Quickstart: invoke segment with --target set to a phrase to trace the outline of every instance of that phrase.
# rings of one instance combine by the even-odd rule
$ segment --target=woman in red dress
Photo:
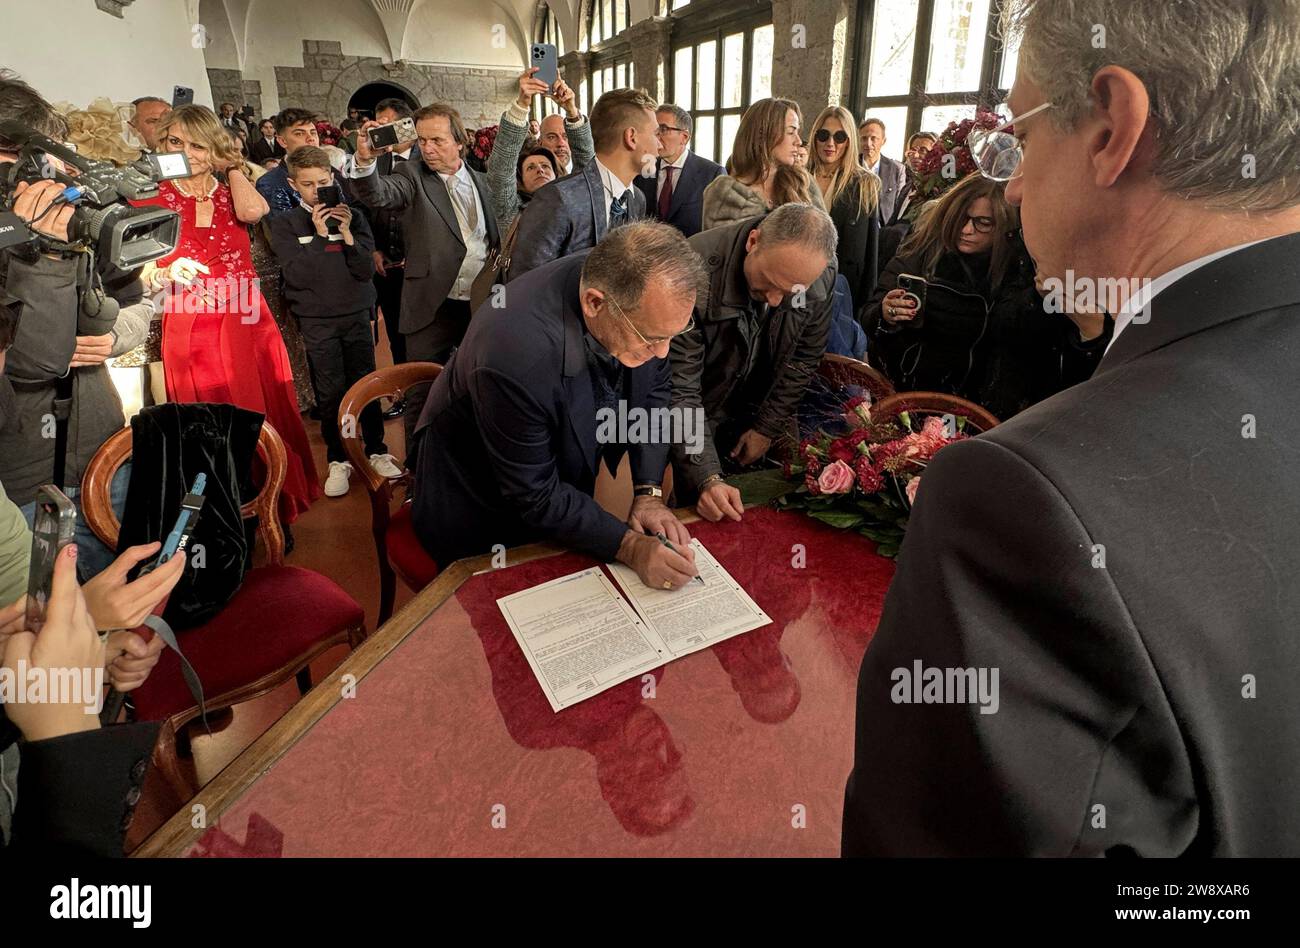
[[[276,323],[258,289],[247,226],[258,222],[269,209],[243,172],[241,159],[232,141],[209,108],[184,105],[164,115],[158,127],[159,152],[184,152],[189,159],[191,177],[161,182],[157,197],[135,203],[161,206],[180,214],[180,237],[174,252],[147,267],[143,275],[150,290],[166,292],[162,332],[163,365],[168,398],[173,401],[229,403],[264,414],[286,445],[289,465],[280,501],[281,519],[291,524],[322,492],[298,407],[289,359]],[[217,180],[217,173],[226,172],[227,184]]]

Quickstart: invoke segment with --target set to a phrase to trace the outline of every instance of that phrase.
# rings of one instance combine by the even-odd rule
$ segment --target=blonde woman
[[[851,113],[845,107],[831,106],[822,111],[813,124],[809,138],[810,152],[808,167],[836,226],[838,235],[837,255],[840,274],[845,277],[855,307],[864,303],[873,294],[877,277],[880,228],[878,210],[880,190],[880,180],[860,164],[858,138]]]
[[[772,209],[787,203],[807,203],[823,208],[821,196],[807,171],[797,164],[802,118],[798,104],[788,99],[769,98],[753,103],[743,114],[727,164],[727,174],[718,176],[705,190],[703,197],[702,230],[768,213]]]
[[[322,493],[299,412],[288,355],[275,322],[261,294],[251,255],[247,225],[256,224],[269,210],[249,179],[244,160],[211,109],[189,104],[165,114],[158,126],[159,152],[185,152],[192,176],[160,183],[158,196],[138,203],[169,208],[181,216],[180,238],[174,251],[145,269],[144,278],[154,291],[165,291],[162,348],[167,395],[172,401],[229,403],[264,414],[286,443],[290,464],[281,498],[281,518],[289,524]]]

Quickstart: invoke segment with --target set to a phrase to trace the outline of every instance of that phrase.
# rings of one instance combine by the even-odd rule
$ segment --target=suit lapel
[[[688,154],[681,170],[674,182],[674,188],[670,199],[669,218],[673,217],[679,210],[688,185],[693,181],[699,169],[699,163],[694,153]]]
[[[596,244],[602,239],[608,228],[606,206],[604,199],[604,185],[596,162],[594,158],[583,172],[590,192],[595,238]]]
[[[430,202],[442,217],[454,237],[463,247],[464,242],[447,187],[440,176],[421,164],[413,168],[421,183]]]

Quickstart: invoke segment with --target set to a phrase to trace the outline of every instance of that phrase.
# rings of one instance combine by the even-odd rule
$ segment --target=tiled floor
[[[318,571],[334,580],[364,607],[368,629],[375,630],[379,601],[379,575],[370,530],[370,505],[364,488],[354,476],[352,489],[344,498],[321,498],[293,526],[296,546],[287,563]],[[300,695],[292,680],[271,693],[233,708],[233,721],[210,736],[201,732],[192,741],[194,765],[200,784],[208,782],[286,712]],[[187,801],[178,800],[155,770],[148,779],[126,843],[129,852]],[[626,459],[617,482],[603,473],[596,497],[608,510],[626,512],[632,494]],[[322,480],[327,470],[324,444],[319,433],[319,423],[303,417]],[[347,650],[340,647],[324,654],[312,667],[313,680],[319,681],[346,657]],[[390,452],[401,461],[405,456],[401,419],[386,422],[386,437]],[[382,330],[376,361],[381,367],[392,363]],[[395,612],[414,595],[398,581]]]

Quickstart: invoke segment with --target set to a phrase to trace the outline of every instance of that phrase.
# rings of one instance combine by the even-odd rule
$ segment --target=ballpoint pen
[[[658,532],[655,537],[666,547],[676,553],[679,552],[668,540],[664,533]],[[701,576],[697,574],[693,579],[697,581],[702,585],[705,585],[704,581]]]

